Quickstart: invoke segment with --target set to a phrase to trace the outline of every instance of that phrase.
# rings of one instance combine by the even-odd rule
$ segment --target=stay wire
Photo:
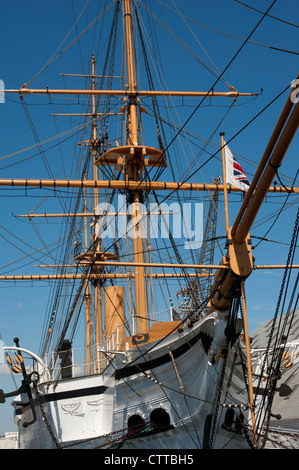
[[[274,334],[274,332],[283,296],[284,294],[283,306],[286,298],[287,289],[289,282],[292,269],[291,268],[292,266],[296,248],[299,230],[299,210],[298,208],[297,216],[294,227],[290,246],[288,254],[284,272],[280,290],[276,307],[273,318],[270,332],[268,338],[268,342],[261,370],[264,371],[266,370],[266,364]],[[257,391],[259,390],[263,373],[261,373],[257,387]],[[273,358],[272,360],[272,371],[273,369]],[[267,379],[269,380],[270,371]],[[264,395],[264,401],[266,398]],[[257,398],[256,394],[255,401]]]
[[[166,152],[180,134],[182,131],[198,110],[207,97],[208,97],[209,93],[213,91],[216,85],[221,79],[224,74],[228,69],[245,46],[249,39],[254,33],[265,17],[268,12],[276,2],[276,0],[274,0],[271,5],[266,12],[253,29],[246,39],[232,58],[218,77],[205,95],[181,127],[175,136],[167,146],[166,151],[165,149]],[[190,176],[193,176],[194,172],[193,174]]]
[[[77,19],[75,24],[74,24],[64,40],[57,50],[55,54],[52,55],[52,56],[42,69],[25,84],[24,83],[23,87],[28,87],[29,84],[34,80],[48,67],[56,60],[67,50],[84,34],[111,8],[115,2],[120,0],[112,0],[109,6],[98,15],[80,34],[76,36],[77,37],[59,53],[58,52],[61,47],[64,43],[76,25],[79,19],[83,13],[90,0],[88,0],[85,5],[83,9]]]
[[[197,21],[193,18],[188,17],[184,15],[180,14],[180,16],[181,16],[187,20],[199,25],[205,28],[220,34],[240,41],[244,41],[244,39],[234,35],[225,32],[204,24]],[[281,48],[265,44],[252,41],[248,41],[249,44],[252,44],[257,46],[266,48],[280,52],[297,55],[299,55],[299,52]],[[175,12],[175,10],[170,7],[165,5],[170,10]],[[298,27],[297,25],[290,23],[293,26]],[[270,17],[272,15],[266,15]],[[279,20],[282,21],[284,20]]]
[[[277,17],[267,14],[268,17],[279,21],[295,27],[298,28],[299,28],[299,25],[295,24]],[[252,6],[240,1],[241,0],[233,0],[240,4],[246,7],[256,11],[260,13],[264,14],[264,12],[255,8]]]

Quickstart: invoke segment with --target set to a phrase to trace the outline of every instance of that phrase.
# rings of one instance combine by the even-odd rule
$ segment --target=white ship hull
[[[168,449],[228,448],[250,448],[250,444],[240,427],[236,429],[234,423],[231,430],[226,430],[223,426],[228,408],[235,413],[233,422],[239,414],[243,423],[250,426],[250,414],[246,407],[248,400],[241,364],[236,362],[234,354],[236,349],[232,348],[227,356],[224,376],[222,376],[224,358],[219,356],[219,351],[225,347],[226,339],[222,331],[227,322],[217,319],[217,313],[198,322],[191,328],[186,327],[183,332],[177,332],[149,347],[129,352],[131,356],[129,362],[125,363],[116,358],[102,374],[60,381],[49,386],[42,384],[38,385],[40,400],[33,394],[37,420],[25,428],[24,422],[32,420],[32,411],[25,394],[16,398],[13,403],[16,408],[16,420],[19,430],[19,448],[85,448]],[[222,393],[218,395],[218,387],[222,382]],[[145,425],[139,426],[143,419]]]

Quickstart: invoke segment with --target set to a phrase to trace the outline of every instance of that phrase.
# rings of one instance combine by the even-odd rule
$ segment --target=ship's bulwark
[[[194,326],[172,334],[165,340],[154,343],[148,348],[128,352],[131,363],[121,362],[118,355],[103,374],[60,381],[56,387],[39,384],[34,403],[38,416],[36,423],[24,428],[21,423],[30,419],[31,409],[25,396],[16,397],[14,404],[19,428],[19,448],[56,448],[146,449],[169,449],[238,448],[250,448],[251,437],[246,428],[250,422],[247,390],[244,394],[244,381],[242,364],[236,362],[236,353],[239,348],[238,339],[225,360],[225,372],[222,376],[225,353],[226,338],[222,331],[226,322],[219,319],[216,313],[208,318],[199,321]],[[223,392],[215,396],[215,384],[222,382]],[[232,424],[239,421],[239,428]],[[234,419],[229,418],[231,412]]]

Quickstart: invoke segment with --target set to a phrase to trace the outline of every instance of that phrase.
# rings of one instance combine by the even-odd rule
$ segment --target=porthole
[[[165,409],[161,408],[157,408],[152,411],[150,416],[150,420],[153,425],[159,428],[167,429],[170,425],[170,419],[169,415]]]
[[[133,414],[135,415],[130,416],[128,420],[128,428],[130,432],[134,432],[134,431],[138,432],[142,431],[145,427],[145,422],[143,418],[138,414]]]

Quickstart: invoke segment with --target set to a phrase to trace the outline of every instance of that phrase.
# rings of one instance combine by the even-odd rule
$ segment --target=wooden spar
[[[85,212],[83,213],[52,213],[34,214],[34,213],[19,215],[15,215],[16,218],[39,218],[72,217],[94,217],[96,218],[108,216],[126,216],[131,214],[127,212],[109,212],[107,213]],[[149,212],[141,213],[141,215],[161,215],[161,212],[153,212]],[[163,214],[165,215],[176,214],[173,212],[164,212],[163,210]]]
[[[57,274],[52,275],[6,275],[8,276],[0,275],[0,281],[28,281],[67,280],[80,280],[84,278],[84,274]],[[161,279],[166,278],[167,279],[176,278],[183,278],[188,277],[192,278],[196,277],[197,278],[210,276],[210,274],[204,273],[205,274],[193,273],[153,273],[151,274],[145,274],[145,278]],[[136,275],[128,272],[126,273],[110,273],[88,274],[85,278],[93,280],[102,279],[117,279],[134,278]]]
[[[297,130],[299,125],[299,107],[297,102],[288,120],[277,143],[274,138],[279,136],[279,129],[284,125],[284,118],[286,113],[285,108],[290,108],[290,98],[289,96],[281,116],[276,127],[279,127],[274,132],[267,147],[264,156],[268,161],[260,168],[258,168],[256,177],[254,177],[254,185],[250,184],[250,193],[247,197],[247,199],[241,207],[235,223],[232,228],[232,235],[237,243],[242,243],[246,238],[265,197],[276,173]],[[273,147],[271,158],[267,158]],[[264,174],[260,175],[264,167]],[[274,149],[275,142],[276,144]]]
[[[204,269],[202,270],[211,269],[228,269],[227,265],[207,265],[185,264],[175,264],[167,263],[169,264],[155,263],[142,263],[142,266],[147,267],[175,268],[176,269]],[[253,268],[254,270],[259,269],[298,269],[299,265],[297,264],[291,266],[281,265],[254,265]],[[140,265],[140,263],[124,262],[94,261],[93,264],[95,265],[114,266],[129,266]],[[80,262],[80,264],[67,265],[67,264],[63,265],[57,264],[49,265],[51,264],[43,265],[34,265],[34,267],[48,268],[51,267],[72,267],[77,268],[78,266],[84,266],[88,264],[88,262]]]
[[[111,116],[119,115],[123,115],[122,111],[118,113],[51,113],[51,116],[87,116],[92,118],[100,116],[108,116],[113,115]]]
[[[132,97],[133,99],[139,96],[176,97],[222,97],[237,98],[240,96],[258,96],[258,93],[240,93],[236,91],[224,92],[189,91],[170,91],[140,90],[132,89],[128,91],[122,90],[101,90],[97,89],[93,90],[73,89],[63,90],[65,89],[37,89],[22,88],[18,89],[8,89],[4,90],[4,93],[15,93],[21,95],[70,95],[105,96],[109,95],[114,96]]]
[[[59,74],[62,76],[74,76],[79,77],[96,78],[123,78],[123,76],[106,75],[90,74],[82,74],[64,73]]]
[[[223,177],[224,194],[225,212],[226,234],[227,232],[228,234],[229,227],[229,223],[228,206],[227,193],[226,174],[226,165],[225,158],[224,139],[224,133],[222,132],[220,133],[221,139],[222,157]]]
[[[148,263],[144,262],[142,263],[128,262],[122,261],[124,262],[114,261],[94,261],[93,263],[94,265],[111,266],[135,266],[152,267],[167,268],[190,269],[227,269],[227,266],[223,265],[203,265],[191,264],[169,263],[152,263],[154,262]],[[44,268],[51,267],[79,267],[76,264],[72,265],[59,265],[39,265],[35,266]],[[80,266],[89,263],[85,262],[86,263],[80,263]]]
[[[241,284],[241,292],[243,311],[244,329],[244,333],[246,349],[247,372],[248,376],[248,384],[249,404],[252,420],[252,425],[254,441],[254,447],[258,446],[257,445],[257,439],[254,403],[253,387],[252,376],[251,360],[250,351],[250,341],[248,327],[247,311],[245,291],[244,284],[244,280]]]
[[[244,197],[243,202],[233,224],[232,229],[232,236],[235,236],[236,230],[243,216],[247,206],[259,180],[263,172],[276,143],[280,135],[288,117],[293,107],[293,103],[291,97],[292,90],[291,90],[283,108],[264,152],[264,153],[253,178],[250,186]],[[299,79],[299,73],[297,77]]]
[[[28,187],[51,188],[91,188],[119,190],[128,190],[133,191],[140,190],[151,191],[149,190],[158,191],[224,191],[224,184],[218,184],[189,183],[179,182],[140,181],[96,180],[85,180],[35,179],[19,179],[7,178],[5,179],[0,179],[0,186]],[[267,192],[280,193],[287,193],[289,192],[299,194],[299,187],[282,187],[270,186]],[[238,187],[231,185],[227,185],[228,192],[242,192]]]
[[[26,281],[65,280],[80,280],[85,276],[82,274],[62,274],[54,275],[49,275],[6,275],[8,276],[0,275],[0,281]],[[150,274],[146,274],[145,277],[150,278],[157,279],[185,278],[184,277],[192,278],[196,277],[197,278],[210,276],[212,274],[204,273],[154,273]],[[126,273],[111,273],[89,274],[86,279],[115,279],[134,278],[135,275],[128,272]],[[255,269],[286,268],[282,265],[277,266],[256,266]],[[298,270],[299,265],[295,265],[291,267]],[[219,269],[228,269],[223,266],[219,266]],[[218,268],[217,266],[213,266],[213,268]],[[207,265],[204,267],[208,269]]]

